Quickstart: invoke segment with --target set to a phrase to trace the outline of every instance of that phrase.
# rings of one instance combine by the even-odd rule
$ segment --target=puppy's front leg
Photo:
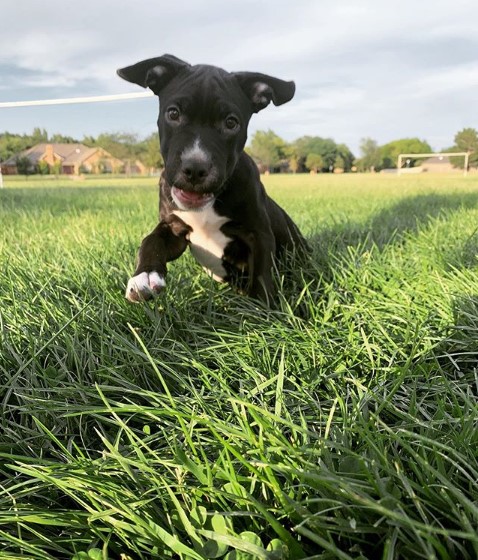
[[[276,244],[274,236],[271,230],[268,226],[268,216],[261,216],[260,222],[264,225],[264,229],[248,231],[236,224],[226,224],[221,228],[224,233],[232,238],[236,237],[244,242],[248,249],[248,278],[247,294],[252,297],[260,299],[267,304],[271,303],[274,293],[274,283],[272,274],[274,257],[276,250]]]
[[[138,253],[137,266],[133,276],[128,282],[125,297],[132,302],[137,302],[150,299],[159,294],[166,286],[167,262],[174,260],[184,252],[188,244],[187,238],[190,228],[176,217],[168,220],[162,220],[152,232],[147,236],[143,240]]]
[[[273,268],[273,256],[275,252],[275,243],[273,238],[266,239],[260,237],[252,244],[250,256],[250,281],[248,290],[248,294],[263,301],[268,305],[271,303],[275,292],[272,272]]]

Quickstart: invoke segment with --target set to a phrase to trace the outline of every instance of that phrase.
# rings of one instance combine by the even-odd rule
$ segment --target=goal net
[[[458,152],[444,153],[441,152],[437,153],[431,153],[409,154],[399,154],[397,162],[397,174],[400,175],[403,169],[403,162],[409,159],[426,159],[434,157],[438,158],[449,157],[464,157],[464,176],[468,175],[467,174],[469,161],[469,152]]]

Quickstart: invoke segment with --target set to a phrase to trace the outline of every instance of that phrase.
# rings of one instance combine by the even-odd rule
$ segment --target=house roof
[[[79,143],[44,143],[38,144],[11,157],[4,162],[3,165],[16,165],[18,157],[27,157],[33,165],[37,164],[45,155],[47,150],[47,146],[51,145],[54,154],[61,159],[62,164],[69,165],[79,164],[85,160],[100,149],[99,147],[91,148]],[[103,150],[105,155],[112,157],[109,153]]]
[[[450,160],[449,157],[445,156],[437,156],[429,158],[428,158],[423,161],[423,164],[450,164]]]
[[[99,150],[96,148],[89,148],[81,144],[75,144],[74,149],[70,151],[66,150],[62,153],[57,153],[54,148],[54,152],[61,156],[64,159],[62,163],[65,164],[71,164],[80,163]]]

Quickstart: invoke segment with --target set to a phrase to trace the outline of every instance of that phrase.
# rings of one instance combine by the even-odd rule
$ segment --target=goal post
[[[408,154],[399,154],[397,162],[397,174],[400,175],[402,168],[402,162],[404,158],[411,158],[416,159],[420,158],[443,157],[447,157],[460,156],[465,158],[464,165],[464,176],[467,176],[468,167],[469,163],[469,152],[454,152],[446,153],[440,152],[438,153],[430,153]]]

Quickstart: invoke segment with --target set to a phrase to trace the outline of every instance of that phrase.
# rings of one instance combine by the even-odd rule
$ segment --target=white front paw
[[[128,300],[132,302],[137,302],[150,299],[157,296],[166,286],[165,278],[154,271],[149,273],[145,272],[131,278],[128,282],[125,295]]]

